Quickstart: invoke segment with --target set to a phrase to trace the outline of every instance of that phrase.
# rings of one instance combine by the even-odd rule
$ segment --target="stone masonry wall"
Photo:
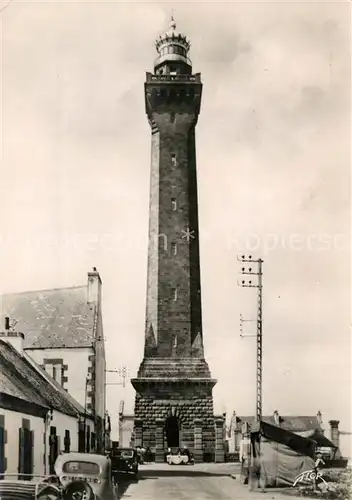
[[[194,419],[201,419],[202,423],[202,446],[204,451],[209,450],[214,450],[215,444],[215,437],[213,407],[213,398],[210,390],[206,388],[191,384],[184,386],[172,387],[168,384],[160,383],[160,387],[151,387],[146,389],[142,394],[137,392],[135,403],[135,419],[142,421],[143,435],[143,447],[149,447],[155,452],[156,419],[165,421],[170,416],[174,416],[178,417],[180,425],[180,446],[186,446],[193,451],[194,447]],[[168,449],[164,430],[164,450]]]

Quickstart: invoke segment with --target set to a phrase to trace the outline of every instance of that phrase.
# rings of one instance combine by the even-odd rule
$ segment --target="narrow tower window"
[[[175,198],[172,198],[171,201],[172,210],[175,211],[177,210],[177,203]]]
[[[172,253],[173,255],[177,255],[177,245],[176,243],[172,243]]]
[[[176,155],[177,154],[173,153],[171,155],[171,160],[173,167],[176,167],[177,166],[177,162]]]
[[[178,335],[174,334],[173,339],[173,347],[176,348],[177,346],[177,336]]]
[[[171,112],[170,115],[170,122],[173,123],[175,122],[175,112]]]
[[[173,290],[173,300],[176,301],[177,301],[178,297],[178,290],[179,289],[175,288]]]

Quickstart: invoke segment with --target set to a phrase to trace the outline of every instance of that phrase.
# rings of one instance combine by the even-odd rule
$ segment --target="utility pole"
[[[257,317],[256,321],[257,327],[256,335],[247,335],[250,336],[255,336],[257,340],[256,363],[256,421],[260,431],[260,424],[262,417],[262,285],[262,259],[253,259],[251,255],[247,257],[243,255],[237,259],[248,267],[241,267],[241,275],[257,276],[254,284],[252,280],[243,280],[238,284],[242,287],[257,288]],[[265,486],[262,482],[263,473],[260,449],[260,434],[257,442],[259,455],[252,451],[252,445],[249,460],[249,469],[248,482],[250,491],[253,490],[253,486],[256,479],[256,468],[255,463],[259,460],[260,480],[262,492],[265,492]],[[241,314],[241,337],[244,337],[242,329],[243,319]],[[254,264],[255,269],[252,268]]]
[[[247,257],[243,255],[237,259],[243,264],[247,264],[247,267],[241,267],[241,275],[257,276],[256,282],[245,280],[244,279],[238,283],[240,287],[257,288],[257,320],[247,320],[243,319],[242,315],[240,316],[241,328],[241,337],[256,337],[257,341],[256,366],[256,419],[259,424],[262,417],[262,335],[262,290],[263,286],[262,279],[263,274],[262,269],[263,259],[253,259],[251,255]],[[256,335],[243,335],[243,321],[256,321],[257,325],[257,330]],[[256,266],[255,270],[251,266]]]
[[[122,377],[122,381],[118,382],[107,382],[105,379],[105,396],[106,394],[106,386],[111,385],[117,386],[118,385],[123,387],[124,389],[126,386],[126,380],[129,374],[128,371],[127,367],[125,365],[116,369],[105,370],[105,373],[113,373],[117,374],[121,379]],[[104,436],[105,446],[106,444],[106,440],[107,432],[106,427],[106,423],[105,421],[104,430]],[[110,427],[110,432],[111,430],[111,425]]]

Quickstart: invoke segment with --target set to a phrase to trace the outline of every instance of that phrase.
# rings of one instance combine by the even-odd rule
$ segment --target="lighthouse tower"
[[[151,170],[147,297],[144,356],[136,378],[131,381],[136,391],[134,433],[136,446],[148,447],[155,452],[157,461],[164,461],[164,453],[169,448],[177,449],[185,446],[194,452],[196,460],[202,461],[205,454],[218,460],[223,460],[222,423],[214,421],[212,390],[215,384],[204,356],[201,305],[201,298],[195,130],[200,110],[202,86],[200,73],[192,73],[192,64],[188,56],[190,44],[187,38],[176,30],[176,22],[172,19],[168,31],[156,40],[157,58],[154,64],[154,73],[146,73],[145,100],[146,112],[151,129]]]

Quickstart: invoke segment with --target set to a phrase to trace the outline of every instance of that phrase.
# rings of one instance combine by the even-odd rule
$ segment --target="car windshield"
[[[95,463],[91,462],[79,461],[70,461],[63,464],[63,471],[67,473],[71,473],[76,474],[76,473],[83,474],[99,474],[100,470],[99,465]]]
[[[131,458],[135,455],[134,454],[133,450],[121,450],[121,456],[124,458]]]

